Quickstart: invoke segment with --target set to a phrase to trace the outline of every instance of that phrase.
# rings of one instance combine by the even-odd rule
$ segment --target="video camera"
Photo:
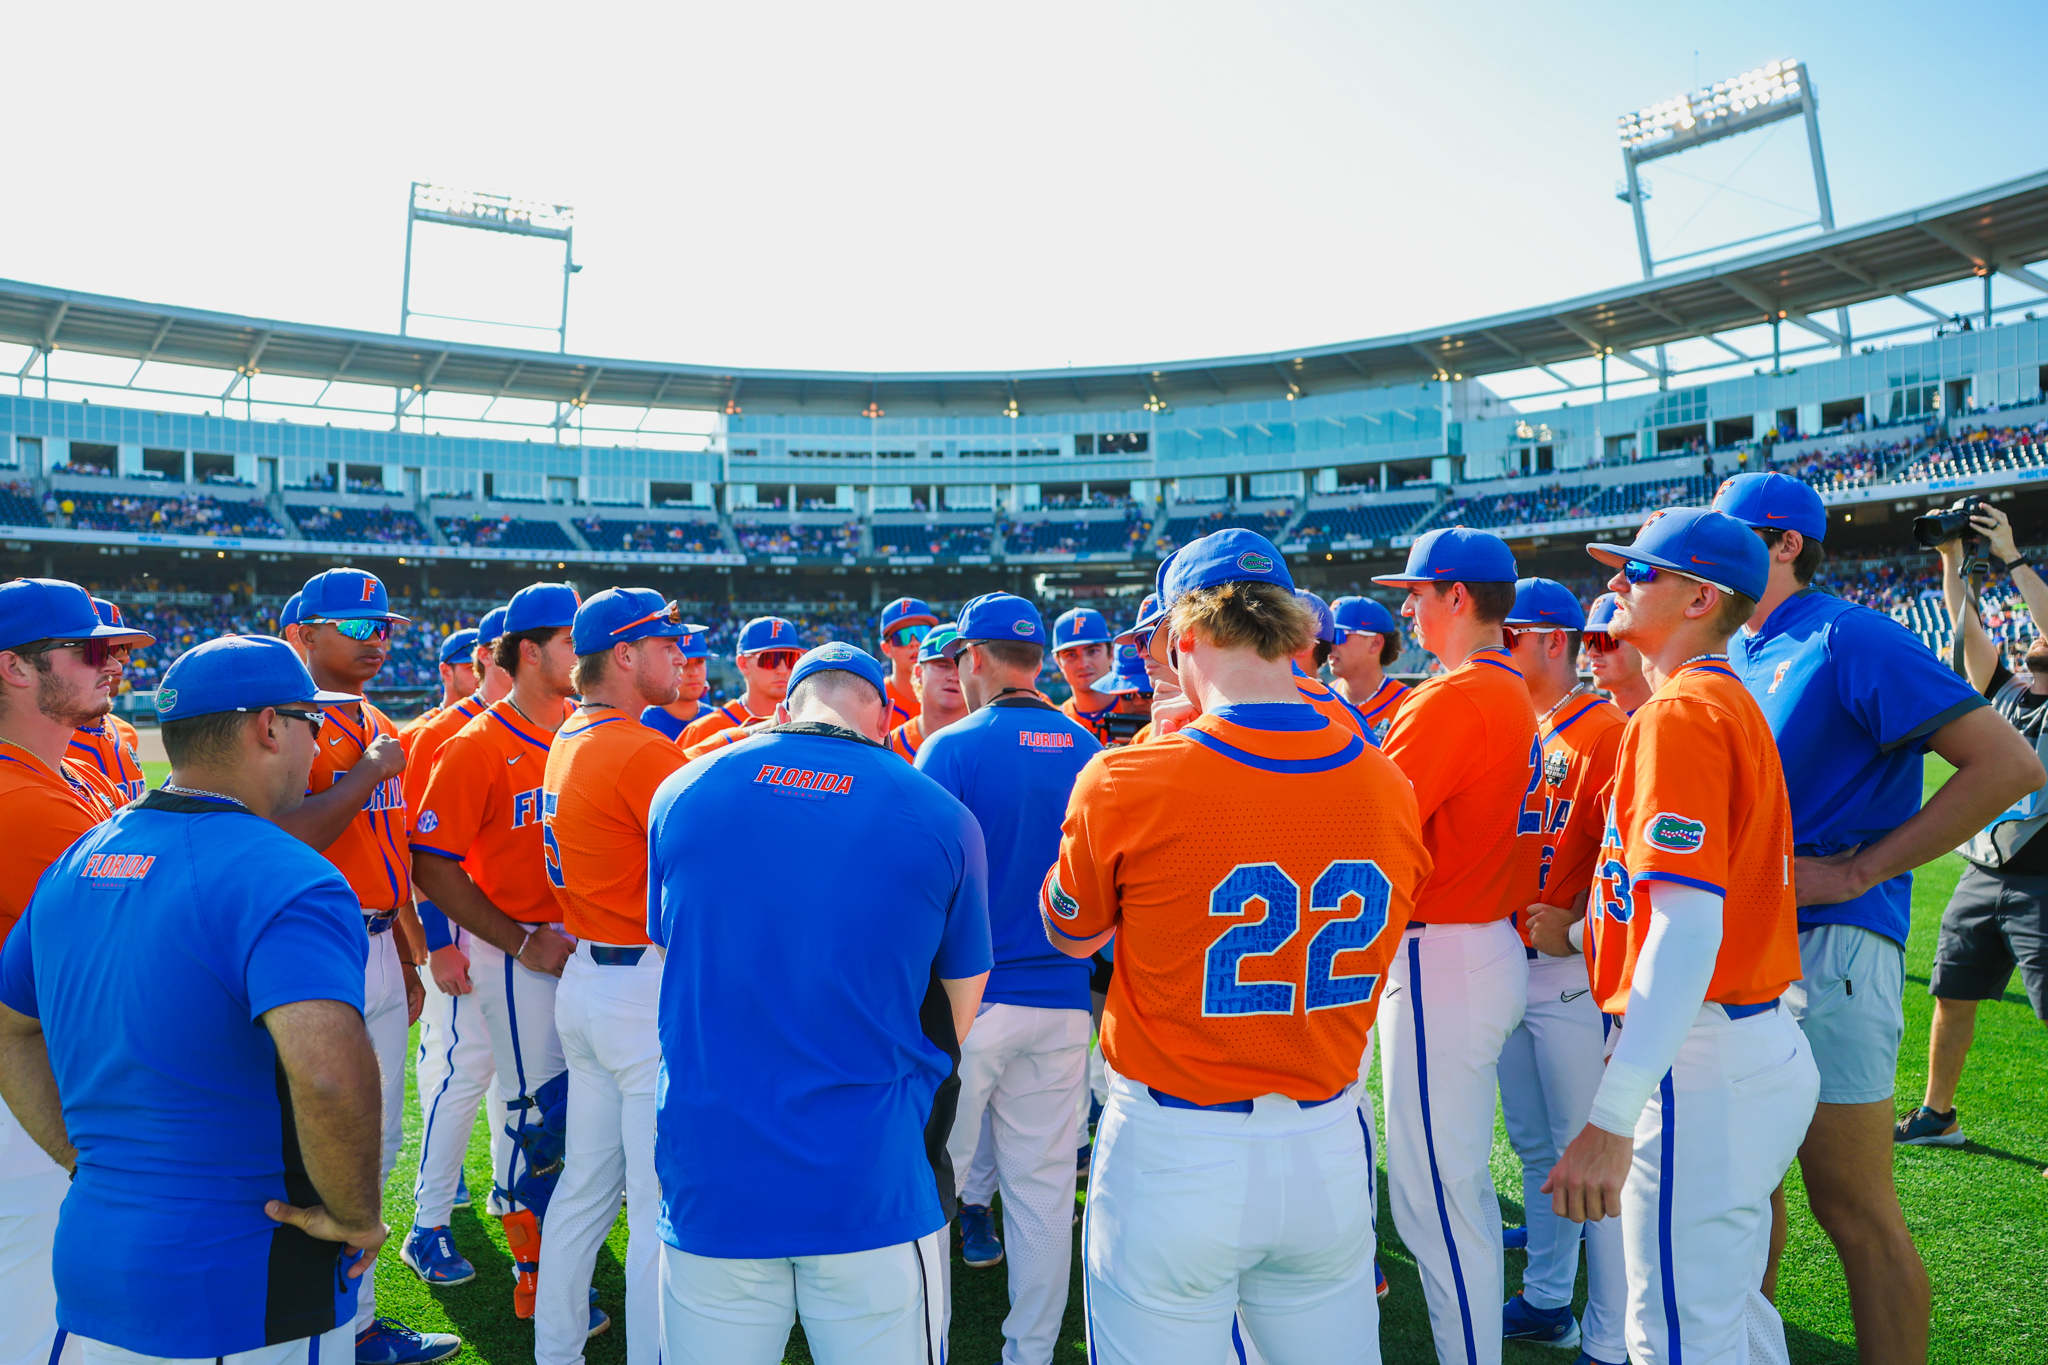
[[[1948,508],[1916,518],[1912,524],[1912,534],[1916,542],[1924,548],[1933,549],[1951,541],[1974,534],[1971,518],[1980,510],[1988,505],[1987,500],[1979,496],[1972,495],[1964,497]]]

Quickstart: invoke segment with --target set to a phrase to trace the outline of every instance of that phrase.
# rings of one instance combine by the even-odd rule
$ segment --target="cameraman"
[[[1897,1124],[1894,1141],[1902,1144],[1956,1146],[1965,1141],[1953,1100],[1973,1037],[1978,1001],[1999,998],[2017,965],[2036,1016],[2048,1022],[2048,923],[2044,923],[2044,902],[2048,902],[2048,838],[2034,837],[2048,821],[2048,795],[2037,791],[2019,800],[1961,849],[1969,865],[1944,911],[1929,991],[1935,998],[1929,1044],[1927,1088],[1921,1105]],[[1970,521],[2033,614],[2036,632],[2017,674],[2004,665],[1962,577],[1968,538],[1958,537],[1941,544],[1944,598],[1962,643],[1965,675],[2003,717],[2041,754],[2048,754],[2048,639],[2039,634],[2048,618],[2048,586],[2017,549],[2008,515],[1988,504],[1973,509]]]

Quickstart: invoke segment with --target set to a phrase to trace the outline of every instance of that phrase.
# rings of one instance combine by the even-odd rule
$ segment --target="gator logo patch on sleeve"
[[[1061,918],[1076,919],[1080,908],[1077,901],[1062,888],[1055,875],[1048,883],[1048,902],[1053,913]]]
[[[1704,822],[1668,812],[1659,812],[1644,826],[1643,837],[1654,848],[1675,853],[1690,853],[1698,851],[1704,841],[1706,830]]]

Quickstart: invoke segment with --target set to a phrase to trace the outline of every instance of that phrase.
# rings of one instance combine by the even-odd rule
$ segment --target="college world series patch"
[[[1703,844],[1706,831],[1704,822],[1668,812],[1659,812],[1645,825],[1643,838],[1654,848],[1673,853],[1690,853],[1698,851]]]

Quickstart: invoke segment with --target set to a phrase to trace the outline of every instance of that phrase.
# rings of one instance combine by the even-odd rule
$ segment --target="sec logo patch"
[[[438,815],[429,809],[421,813],[417,823],[417,829],[424,834],[431,834],[438,826]]]
[[[1704,822],[1668,812],[1659,812],[1645,825],[1643,837],[1654,848],[1673,853],[1694,853],[1702,847],[1706,831]]]

